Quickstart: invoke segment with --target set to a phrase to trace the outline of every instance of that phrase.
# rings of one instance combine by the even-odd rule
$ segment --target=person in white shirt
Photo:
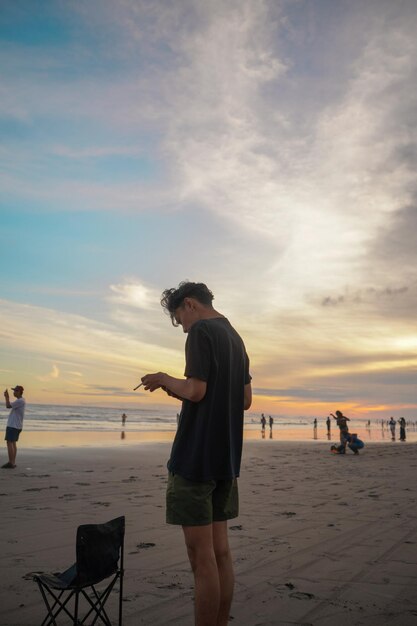
[[[16,466],[17,444],[23,425],[25,406],[25,400],[23,396],[24,389],[20,384],[11,389],[16,400],[10,403],[9,393],[7,388],[4,393],[6,407],[11,410],[7,422],[5,438],[7,446],[9,461],[0,467],[4,469],[14,469]]]

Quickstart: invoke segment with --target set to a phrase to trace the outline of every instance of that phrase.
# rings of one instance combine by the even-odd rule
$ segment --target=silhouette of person
[[[340,441],[342,445],[344,441],[345,434],[348,433],[348,428],[347,421],[351,421],[348,417],[344,416],[342,412],[338,410],[337,410],[335,415],[331,413],[330,414],[336,421],[337,425],[339,426],[340,432]]]
[[[391,417],[388,423],[391,433],[392,442],[393,441],[395,441],[395,436],[396,422],[392,416]]]
[[[181,326],[186,335],[184,378],[177,378],[162,372],[147,374],[141,378],[145,390],[151,392],[161,388],[170,396],[182,401],[181,417],[167,464],[169,472],[166,496],[166,519],[168,523],[181,526],[194,578],[195,624],[227,624],[233,595],[234,578],[232,558],[229,545],[227,520],[238,517],[238,490],[237,479],[240,473],[244,418],[244,411],[250,408],[252,400],[251,377],[249,371],[249,359],[242,339],[226,318],[212,306],[213,294],[205,284],[185,281],[176,288],[166,289],[162,295],[161,305],[169,315],[174,326]]]
[[[122,426],[125,426],[126,421],[127,417],[125,413],[123,413],[122,416]]]
[[[404,417],[400,417],[398,421],[400,426],[400,441],[406,441],[406,421]]]

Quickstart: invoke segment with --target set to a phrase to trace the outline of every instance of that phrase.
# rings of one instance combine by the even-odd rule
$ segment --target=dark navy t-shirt
[[[199,402],[183,401],[182,409],[176,435],[168,464],[169,471],[190,480],[200,481],[233,479],[239,475],[242,451],[244,404],[244,386],[250,382],[249,361],[243,341],[226,318],[221,317],[196,321],[191,327],[186,341],[185,352],[186,359],[185,376],[197,378],[208,383],[205,397]]]

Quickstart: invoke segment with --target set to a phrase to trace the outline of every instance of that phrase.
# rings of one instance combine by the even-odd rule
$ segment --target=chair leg
[[[58,595],[54,594],[52,590],[48,587],[43,585],[38,579],[37,581],[38,585],[47,608],[48,612],[46,616],[41,625],[42,626],[51,626],[51,624],[57,626],[56,618],[62,610],[73,620],[73,615],[67,610],[66,606],[74,594],[76,592],[71,591],[62,603],[61,598],[65,591],[61,591]],[[54,600],[54,604],[51,606],[48,600],[48,598],[45,592],[45,588]],[[59,606],[58,610],[55,610],[57,606]]]
[[[123,582],[122,577],[119,571],[103,591],[98,591],[93,584],[90,586],[91,592],[89,596],[83,588],[75,588],[70,591],[64,600],[61,599],[66,590],[60,590],[59,595],[46,585],[37,580],[39,588],[48,612],[41,626],[58,626],[56,618],[63,610],[70,619],[73,626],[80,626],[86,624],[90,616],[94,615],[94,620],[87,623],[91,626],[95,626],[98,620],[106,626],[112,626],[112,623],[107,613],[105,605],[118,579],[120,579],[119,604],[119,626],[122,624],[122,612]],[[81,620],[79,617],[80,605],[80,593],[84,597],[90,608]],[[70,613],[66,606],[75,594],[74,607],[74,612]],[[51,602],[46,592],[51,596],[54,602]]]
[[[78,614],[79,596],[79,592],[78,589],[75,593],[75,597],[74,616],[74,626],[78,626]]]
[[[114,581],[99,595],[94,586],[91,586],[96,599],[97,600],[93,601],[89,598],[88,599],[92,607],[91,612],[94,610],[96,614],[91,626],[94,626],[99,618],[106,626],[112,626],[111,621],[108,615],[104,606],[109,596],[114,585]]]
[[[122,626],[122,612],[123,592],[123,576],[124,572],[122,570],[120,573],[120,579],[119,598],[119,626]]]
[[[48,626],[52,623],[55,626],[57,626],[54,614],[53,616],[53,611],[59,600],[55,598],[55,604],[51,607],[49,603],[42,584],[37,580],[38,585],[45,604],[47,608],[48,612],[41,625],[42,626]],[[61,597],[61,593],[59,597]]]
[[[95,616],[90,626],[94,626],[99,618],[106,626],[112,626],[111,621],[105,609],[105,604],[112,590],[117,579],[116,576],[100,595],[92,584],[91,588],[95,596],[95,600],[90,598],[83,588],[81,592],[91,607],[90,609],[83,619],[82,623],[95,611]]]

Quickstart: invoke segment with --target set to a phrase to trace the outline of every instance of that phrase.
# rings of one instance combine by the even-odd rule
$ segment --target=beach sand
[[[411,626],[417,624],[417,517],[416,490],[417,444],[383,443],[369,444],[359,456],[348,453],[345,457],[330,455],[328,442],[285,442],[265,440],[245,443],[240,486],[241,516],[230,522],[230,536],[235,565],[236,583],[231,623],[243,626],[302,625],[326,626],[383,625]],[[171,444],[165,442],[94,448],[19,449],[17,469],[0,471],[1,533],[0,622],[2,626],[34,626],[41,623],[45,613],[41,596],[29,574],[36,571],[58,571],[74,562],[76,526],[83,523],[100,523],[122,514],[126,516],[124,625],[193,625],[193,583],[180,528],[165,525],[165,502],[166,462]],[[109,607],[115,617],[116,596]]]

